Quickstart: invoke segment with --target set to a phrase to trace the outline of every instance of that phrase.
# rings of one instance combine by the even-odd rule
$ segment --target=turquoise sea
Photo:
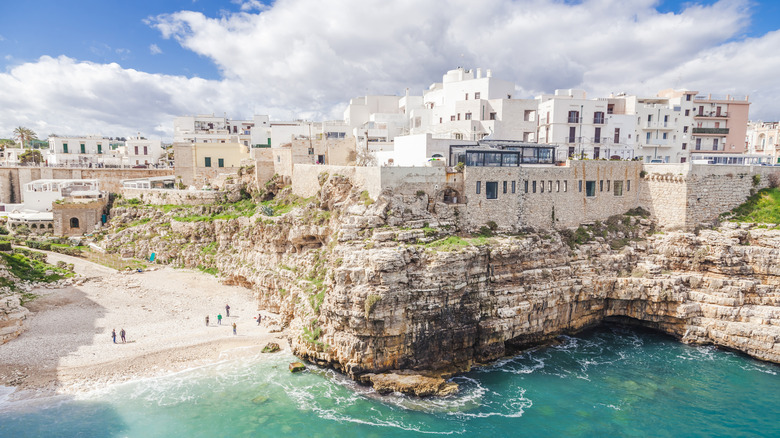
[[[617,326],[603,326],[572,337],[562,337],[559,345],[534,350],[454,378],[462,387],[459,395],[446,398],[418,399],[401,396],[380,397],[365,387],[358,386],[333,372],[312,367],[300,375],[287,372],[287,364],[295,358],[285,354],[230,361],[159,378],[134,381],[80,396],[11,404],[0,390],[0,436],[5,437],[387,437],[438,435],[465,436],[780,436],[780,367],[710,347],[687,346],[654,332]]]

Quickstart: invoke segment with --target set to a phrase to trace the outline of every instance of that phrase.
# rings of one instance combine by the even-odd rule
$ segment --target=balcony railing
[[[594,124],[605,124],[605,118],[601,117],[595,117],[593,121]]]
[[[710,111],[708,112],[699,112],[694,114],[694,117],[709,118],[728,118],[728,113],[726,112],[721,112],[719,113],[715,111]]]
[[[692,131],[693,134],[706,134],[725,135],[729,134],[729,128],[702,128],[694,127]]]
[[[568,123],[580,123],[580,117],[576,116],[569,116],[568,119]]]

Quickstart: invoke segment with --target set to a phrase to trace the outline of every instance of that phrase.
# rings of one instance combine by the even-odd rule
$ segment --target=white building
[[[93,136],[49,137],[49,150],[43,150],[43,161],[51,166],[82,167],[129,167],[141,165],[157,165],[164,154],[160,140],[154,140],[137,137],[122,141],[106,137],[91,135]]]
[[[780,163],[780,122],[749,122],[747,130],[747,135],[748,153],[753,154],[771,155],[772,159],[772,163]]]
[[[26,225],[33,231],[42,233],[47,231],[52,232],[54,227],[53,203],[66,198],[101,199],[108,195],[99,190],[99,181],[95,179],[59,180],[43,179],[30,182],[23,186],[22,194],[22,204],[3,206],[4,215],[8,217],[8,222],[11,227]]]
[[[124,157],[127,161],[122,164],[133,166],[138,165],[154,165],[158,164],[165,154],[162,148],[161,140],[156,140],[146,139],[141,137],[127,139],[124,148]]]

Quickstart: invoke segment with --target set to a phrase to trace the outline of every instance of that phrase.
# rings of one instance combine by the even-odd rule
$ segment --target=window
[[[563,183],[563,191],[566,192],[567,192],[568,187],[567,180],[564,180]]]
[[[308,155],[314,155],[314,149],[313,147],[309,147],[308,150]]]
[[[695,149],[696,150],[701,150],[701,138],[697,138],[696,140]]]
[[[583,184],[582,185],[582,180],[580,180],[578,186],[579,186],[579,190],[580,194],[582,192],[582,188]]]
[[[507,181],[503,181],[503,193],[506,194],[508,189],[508,185]]]
[[[145,146],[143,148],[143,153],[144,155],[148,155],[148,148],[149,147]]]
[[[536,193],[537,189],[537,183],[538,182],[534,181],[532,183],[532,193]]]
[[[681,161],[679,162],[683,163],[687,163],[685,162],[687,161],[685,157],[681,157]]]
[[[613,142],[617,144],[618,143],[619,143],[620,132],[620,128],[615,128]]]
[[[549,180],[548,183],[548,192],[552,192],[552,180]]]
[[[68,153],[68,145],[67,143],[63,143],[63,153]]]
[[[568,123],[579,123],[579,112],[577,111],[569,111],[568,114]]]
[[[687,143],[682,143],[682,150],[686,150],[687,148]]]
[[[136,146],[134,148],[134,155],[139,155],[139,148],[140,147]]]
[[[459,112],[457,115],[457,120],[459,121],[461,119],[460,114]]]
[[[646,141],[649,145],[651,138],[651,132],[647,132],[646,135]]]
[[[604,188],[604,180],[599,180],[599,191],[602,192],[603,192]]]
[[[211,167],[211,157],[205,157],[205,160],[204,167]]]
[[[465,113],[465,120],[471,120],[472,118],[472,113]]]
[[[514,194],[516,193],[516,181],[512,181],[511,186],[511,193]]]
[[[668,140],[668,133],[664,132],[663,134],[662,132],[662,139],[666,140],[667,138]]]
[[[607,180],[607,192],[611,191],[610,190],[611,181],[609,180]]]
[[[80,146],[80,153],[85,154],[86,152],[85,144],[83,143],[81,143]]]
[[[560,192],[560,180],[556,180],[556,192]]]
[[[686,101],[690,101],[691,100],[691,96],[692,95],[688,94],[686,96]]]
[[[593,197],[595,196],[596,188],[596,182],[597,181],[594,180],[590,181],[586,181],[586,197]]]
[[[223,166],[224,168],[224,160],[223,158],[219,158],[218,161],[218,167],[222,168]]]
[[[631,181],[629,180],[626,181],[627,185],[627,189],[625,190],[630,191],[631,185]]]
[[[600,139],[601,137],[601,127],[596,127],[594,130],[594,137],[593,142],[596,143],[601,143]]]
[[[498,182],[486,182],[486,186],[485,188],[486,194],[486,198],[489,199],[497,199],[498,189]]]
[[[97,145],[97,152],[98,154],[102,154],[102,145],[103,144],[99,143]]]
[[[440,124],[443,123],[443,118],[441,117],[440,116],[439,121]]]
[[[577,140],[575,140],[576,136],[576,127],[573,126],[569,128],[568,144],[569,143],[573,143]]]
[[[622,196],[623,194],[623,181],[616,181],[615,180],[613,189],[614,188],[613,192],[614,196]]]
[[[593,150],[593,158],[595,159],[599,159],[600,157],[600,147],[594,147]]]
[[[647,121],[650,122],[652,121],[652,114],[648,114]]]
[[[594,124],[603,124],[604,122],[604,112],[599,111],[594,113]]]
[[[689,116],[690,115],[690,111],[691,110],[687,109],[685,111],[685,116]]]
[[[70,217],[69,223],[70,221],[70,228],[79,228],[79,219],[75,217],[71,218]]]
[[[468,100],[468,93],[466,93],[465,96],[465,100]]]
[[[463,135],[461,134],[463,133],[455,133],[455,139],[458,140],[462,140]]]
[[[480,99],[481,93],[479,92],[475,92],[474,95],[474,99]]]
[[[683,128],[683,132],[686,133],[688,132],[688,126],[684,126]]]
[[[540,193],[544,193],[545,189],[545,185],[544,181],[540,181]]]
[[[454,115],[451,116],[451,121],[455,121],[456,120],[456,116]]]
[[[497,113],[495,112],[491,112],[489,115],[489,119],[492,120],[496,120],[496,117]]]
[[[524,185],[524,192],[527,193],[528,193],[529,189],[529,184],[528,180],[525,180]]]
[[[719,141],[716,137],[714,140],[713,138],[713,150],[716,151],[718,150],[718,147]]]
[[[481,194],[481,181],[477,181],[476,184],[476,194]]]

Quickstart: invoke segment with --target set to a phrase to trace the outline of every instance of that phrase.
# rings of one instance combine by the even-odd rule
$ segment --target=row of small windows
[[[578,180],[578,191],[582,194],[584,185],[586,197],[595,197],[598,182],[598,192],[604,192],[606,186],[606,192],[613,192],[613,196],[623,196],[624,186],[626,192],[630,191],[631,187],[631,180],[613,180],[587,180],[589,181]],[[568,180],[542,180],[536,181],[524,180],[524,193],[568,192]],[[485,181],[485,194],[487,199],[497,199],[499,191],[499,181]],[[511,193],[516,194],[516,181],[503,181],[501,186],[503,194]],[[476,181],[476,194],[481,194],[482,190],[482,181]]]

